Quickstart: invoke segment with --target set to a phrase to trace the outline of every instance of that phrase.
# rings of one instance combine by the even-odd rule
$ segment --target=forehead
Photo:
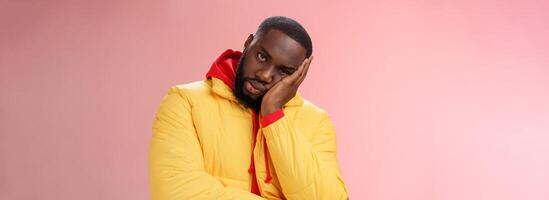
[[[276,29],[272,29],[262,34],[254,46],[259,49],[264,48],[271,57],[272,61],[280,64],[294,67],[298,67],[305,58],[306,56],[306,49],[299,43],[284,33]]]

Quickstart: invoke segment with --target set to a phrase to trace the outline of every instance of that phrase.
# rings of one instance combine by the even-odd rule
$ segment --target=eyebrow
[[[269,58],[273,58],[272,57],[268,51],[262,46],[260,45],[261,50],[264,52],[265,52],[265,53]]]
[[[268,51],[262,46],[260,45],[261,52],[262,50],[267,56],[268,57],[271,59],[272,59],[272,57]],[[279,67],[282,67],[290,69],[297,70],[297,67],[283,65],[279,65]]]

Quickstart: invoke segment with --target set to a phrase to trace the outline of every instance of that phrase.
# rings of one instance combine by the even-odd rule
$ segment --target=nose
[[[261,81],[266,84],[268,84],[272,82],[273,78],[274,71],[272,66],[270,66],[263,69],[257,71],[256,76]]]

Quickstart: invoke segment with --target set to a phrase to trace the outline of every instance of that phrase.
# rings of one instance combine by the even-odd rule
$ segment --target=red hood
[[[231,50],[233,49],[228,49],[219,56],[212,64],[210,69],[206,75],[206,78],[214,77],[221,80],[234,91],[234,80],[239,61],[241,56],[242,56],[242,52]]]

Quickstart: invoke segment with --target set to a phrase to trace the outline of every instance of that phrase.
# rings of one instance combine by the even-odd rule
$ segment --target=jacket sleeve
[[[312,139],[307,138],[304,133],[296,132],[296,130],[284,115],[282,110],[280,110],[270,116],[268,115],[262,119],[262,131],[265,136],[272,162],[285,195],[288,199],[347,199],[348,196],[346,187],[341,177],[336,155],[336,148],[335,131],[332,122],[325,112],[322,113],[322,119],[314,130]]]
[[[153,134],[150,146],[149,171],[151,194],[153,200],[208,199],[262,199],[262,198],[250,192],[238,188],[230,187],[225,187],[219,180],[207,173],[204,169],[202,152],[193,123],[191,115],[191,105],[186,97],[175,87],[170,89],[167,96],[165,96],[160,105],[153,125]]]

